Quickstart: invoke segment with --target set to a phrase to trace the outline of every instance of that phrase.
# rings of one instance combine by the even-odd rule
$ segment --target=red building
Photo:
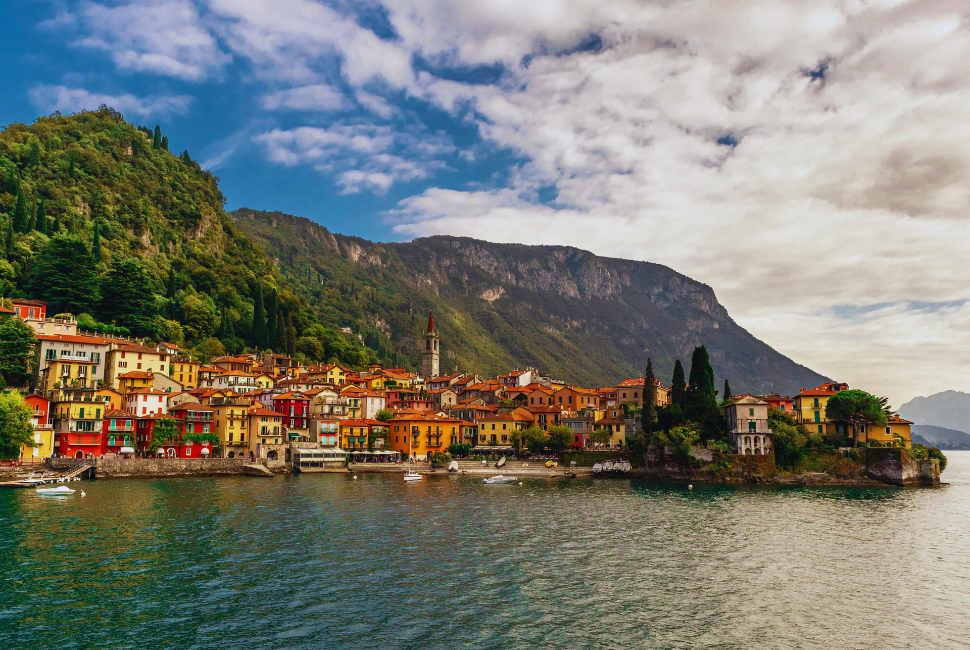
[[[134,448],[136,421],[130,413],[112,408],[105,414],[102,432],[102,448],[100,453],[107,455],[121,454],[123,448],[128,447],[129,451]]]
[[[309,407],[310,399],[301,393],[295,392],[287,392],[274,397],[272,401],[272,410],[283,415],[283,424],[290,430],[294,429],[304,431],[308,430],[309,426]]]
[[[169,409],[170,417],[177,422],[182,444],[176,448],[178,456],[184,458],[194,458],[211,455],[212,445],[211,441],[201,441],[197,439],[193,439],[194,435],[205,434],[212,434],[213,418],[214,411],[212,407],[193,402],[179,405]]]
[[[15,317],[24,320],[43,320],[46,316],[46,304],[40,301],[27,299],[12,299],[11,301]]]
[[[86,458],[98,458],[102,452],[102,440],[101,421],[97,421],[94,431],[65,431],[57,434],[57,452],[61,457]]]
[[[782,411],[790,414],[794,414],[793,407],[793,397],[782,396],[777,392],[766,395],[760,396],[759,399],[766,402],[770,405]]]

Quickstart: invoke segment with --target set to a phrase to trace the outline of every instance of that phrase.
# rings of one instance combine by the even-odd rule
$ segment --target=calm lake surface
[[[41,497],[25,490],[0,490],[0,648],[524,648],[970,648],[970,452],[950,452],[945,488],[850,489],[687,485],[623,480],[525,481],[525,486],[484,486],[479,478],[433,477],[408,485],[397,475],[335,475],[74,482],[87,496]]]

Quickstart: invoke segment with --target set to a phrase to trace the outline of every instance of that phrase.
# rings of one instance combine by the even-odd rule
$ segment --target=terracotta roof
[[[194,402],[188,402],[168,409],[171,411],[214,411],[215,409],[209,406]]]
[[[251,415],[262,416],[285,417],[284,414],[269,410],[260,406],[250,409],[248,414]]]
[[[128,393],[128,395],[143,394],[148,394],[169,395],[169,392],[159,390],[154,388],[144,388],[136,389]]]
[[[28,299],[15,298],[11,299],[11,303],[15,305],[38,306],[46,308],[47,304],[43,302],[38,300]]]
[[[619,383],[616,387],[642,387],[645,382],[642,376],[635,379],[628,378],[624,381]]]
[[[13,314],[15,313],[15,311],[0,304],[0,313]]]
[[[108,338],[76,335],[48,334],[35,334],[35,338],[39,340],[56,341],[91,344],[107,345],[111,342]]]
[[[309,401],[310,398],[305,395],[306,394],[291,391],[277,395],[272,399],[277,400],[291,399],[298,400],[305,400]]]
[[[799,396],[830,396],[848,389],[848,384],[835,382],[827,382],[811,389],[804,388],[799,392]]]
[[[387,426],[386,423],[380,421],[369,419],[345,419],[340,421],[341,426],[356,426],[360,427],[365,426]]]
[[[153,373],[150,373],[142,371],[131,371],[124,374],[118,376],[119,379],[149,379],[154,377]]]
[[[602,418],[594,423],[598,425],[601,424],[625,424],[624,420],[616,418]]]
[[[894,414],[887,420],[891,424],[908,424],[912,426],[913,422],[906,420],[895,414]]]
[[[130,419],[134,417],[128,412],[117,409],[109,409],[104,415],[105,419],[111,418],[115,418],[124,417]]]
[[[161,352],[154,348],[153,348],[138,344],[133,344],[129,343],[118,348],[114,351],[159,354],[166,354],[165,352]]]

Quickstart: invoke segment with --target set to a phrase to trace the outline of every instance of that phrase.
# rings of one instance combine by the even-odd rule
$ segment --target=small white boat
[[[458,462],[456,460],[452,460],[449,464],[448,469],[449,472],[457,472],[459,468]]]
[[[37,488],[36,491],[37,494],[46,495],[63,495],[74,494],[75,490],[70,488],[66,486],[57,486],[59,487],[47,488]]]
[[[508,476],[499,475],[492,477],[483,479],[483,484],[511,484],[517,482],[517,478],[513,476]]]
[[[504,455],[496,464],[496,468],[499,468],[503,467],[506,463],[506,458]]]
[[[596,462],[592,467],[592,473],[597,474],[603,471],[603,463],[599,462]]]
[[[422,475],[412,471],[408,471],[410,472],[405,473],[404,478],[405,481],[416,481],[422,479]]]

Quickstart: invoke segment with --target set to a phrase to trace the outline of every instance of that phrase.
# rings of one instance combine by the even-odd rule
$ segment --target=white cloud
[[[89,2],[83,3],[74,22],[79,22],[83,36],[77,41],[79,45],[108,51],[119,69],[160,74],[190,81],[199,81],[212,75],[231,59],[220,49],[216,40],[201,18],[198,7],[189,0],[170,0],[166,2],[142,1],[110,6]]]
[[[291,88],[266,95],[262,99],[262,106],[268,110],[287,109],[301,111],[337,111],[349,109],[352,105],[342,93],[336,88],[327,84],[315,84],[306,86]]]
[[[43,112],[52,112],[58,110],[65,113],[78,112],[84,110],[94,110],[103,103],[120,112],[142,116],[167,116],[173,114],[182,114],[186,112],[191,102],[191,97],[185,95],[140,97],[127,93],[114,95],[97,93],[93,93],[81,88],[69,88],[62,85],[55,86],[39,85],[32,88],[29,92],[30,101]]]
[[[428,178],[433,170],[445,168],[445,164],[438,157],[455,151],[454,145],[442,135],[423,137],[396,131],[387,126],[337,124],[327,128],[301,127],[289,130],[274,129],[255,137],[254,141],[264,146],[270,159],[283,165],[311,164],[318,170],[333,175],[345,194],[356,193],[367,189],[383,195],[393,183],[408,182]]]

